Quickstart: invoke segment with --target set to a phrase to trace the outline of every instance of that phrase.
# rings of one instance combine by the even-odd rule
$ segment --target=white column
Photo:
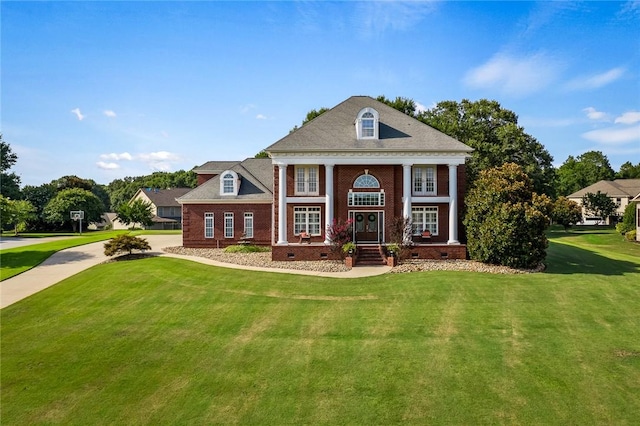
[[[286,211],[286,191],[287,185],[286,178],[287,164],[278,164],[278,171],[279,172],[278,179],[278,238],[277,245],[288,245],[287,236],[287,231],[286,226],[287,222]]]
[[[449,206],[449,235],[448,244],[459,244],[458,237],[458,217],[457,200],[458,196],[457,191],[457,165],[449,165],[449,199],[450,197]]]
[[[334,164],[325,164],[325,186],[326,190],[325,209],[325,244],[330,244],[331,242],[326,231],[332,225],[334,217],[334,199],[333,182]]]
[[[412,164],[403,164],[403,217],[407,219],[411,220],[411,170]]]

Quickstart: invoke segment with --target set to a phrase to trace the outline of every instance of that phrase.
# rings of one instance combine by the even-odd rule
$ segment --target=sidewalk
[[[84,270],[103,262],[109,258],[104,255],[104,241],[59,251],[39,265],[25,272],[4,281],[0,282],[0,309],[10,305],[57,283]],[[357,278],[384,274],[392,268],[386,266],[357,267],[345,272],[321,272],[272,268],[263,268],[230,264],[195,256],[189,256],[165,253],[161,248],[182,245],[182,235],[146,235],[142,237],[148,241],[152,248],[150,253],[162,256],[171,257],[193,261],[214,266],[244,270],[261,271],[338,278]]]

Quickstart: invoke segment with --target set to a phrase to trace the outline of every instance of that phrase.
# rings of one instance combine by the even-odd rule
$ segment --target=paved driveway
[[[109,259],[104,254],[104,245],[105,241],[101,241],[67,249],[57,252],[38,266],[0,283],[0,308],[3,308],[46,288],[82,271]],[[182,235],[142,235],[152,247],[152,253],[162,254],[162,247],[177,246],[182,245]],[[37,240],[31,244],[44,242],[45,238],[33,239],[29,238],[23,240]],[[9,248],[3,245],[2,249]]]
[[[60,236],[58,237],[29,238],[21,237],[0,237],[0,250],[8,249],[30,245],[63,240],[71,238],[77,238],[74,236]]]

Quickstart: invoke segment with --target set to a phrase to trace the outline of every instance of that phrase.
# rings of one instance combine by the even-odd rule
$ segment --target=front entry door
[[[380,224],[379,222],[380,216],[379,212],[355,212],[354,216],[355,232],[355,242],[379,242]]]

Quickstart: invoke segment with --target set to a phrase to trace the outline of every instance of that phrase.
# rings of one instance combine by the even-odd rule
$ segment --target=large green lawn
[[[526,275],[497,275],[456,272],[391,274],[365,279],[343,280],[230,270],[169,258],[156,258],[100,265],[2,310],[1,404],[3,425],[50,424],[341,424],[589,424],[634,425],[640,418],[640,248],[608,230],[550,233],[549,266],[546,273]]]

